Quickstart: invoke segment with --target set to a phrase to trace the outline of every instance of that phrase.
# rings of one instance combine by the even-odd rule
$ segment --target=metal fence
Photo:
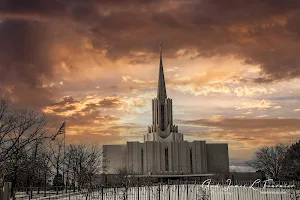
[[[78,189],[76,188],[55,187],[54,187],[17,187],[19,188],[14,188],[12,192],[12,199],[20,200],[24,199],[58,199],[70,196],[70,197],[87,193],[87,190],[85,189],[78,191]]]
[[[139,185],[124,187],[117,187],[91,186],[85,189],[79,191],[74,189],[70,190],[63,188],[19,188],[14,190],[14,199],[47,199],[76,200],[92,200],[96,199],[103,200],[178,200],[293,200],[300,199],[299,182],[272,182],[271,184],[248,182],[239,182],[231,183],[222,181],[224,182],[174,182],[154,184]]]

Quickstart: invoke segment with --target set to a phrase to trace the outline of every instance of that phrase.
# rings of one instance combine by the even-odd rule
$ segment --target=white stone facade
[[[163,173],[188,174],[199,174],[212,173],[229,172],[228,145],[220,143],[218,144],[208,144],[204,141],[196,141],[190,142],[186,141],[174,142],[163,142],[147,141],[143,143],[137,142],[129,142],[125,145],[105,145],[105,147],[109,161],[108,173],[117,173],[117,168],[126,167],[131,172],[139,174],[159,174]]]
[[[160,55],[160,64],[158,85],[157,98],[152,99],[152,122],[144,136],[144,143],[136,142],[129,142],[125,145],[104,145],[104,149],[106,153],[109,163],[108,173],[116,173],[118,168],[125,167],[131,172],[139,174],[161,174],[165,173],[184,174],[199,174],[212,173],[229,172],[228,144],[206,144],[206,141],[197,141],[189,142],[184,140],[183,134],[178,132],[178,126],[173,124],[173,118],[172,99],[168,98],[167,97],[163,68],[162,55]]]

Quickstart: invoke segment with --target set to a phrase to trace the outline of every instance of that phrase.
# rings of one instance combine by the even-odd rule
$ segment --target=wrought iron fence
[[[175,181],[173,182],[163,183],[134,184],[122,187],[118,186],[90,186],[83,189],[73,188],[54,187],[44,188],[15,188],[13,194],[13,199],[19,200],[24,199],[47,199],[76,200],[92,200],[96,199],[103,200],[170,200],[253,200],[293,200],[300,199],[300,182],[271,182],[267,184],[263,182],[236,182],[232,183],[228,181],[214,182],[183,182]]]
[[[87,189],[79,190],[76,188],[55,187],[51,186],[53,187],[22,187],[14,188],[12,192],[12,199],[20,200],[23,199],[58,199],[67,196],[72,196],[86,193]]]

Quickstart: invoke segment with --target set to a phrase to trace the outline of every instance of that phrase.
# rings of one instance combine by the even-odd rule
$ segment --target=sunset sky
[[[229,154],[232,165],[248,160],[259,147],[266,145],[272,145],[280,142],[287,143],[300,140],[300,0],[127,0],[0,0],[0,95],[11,100],[16,106],[45,113],[50,123],[58,127],[67,116],[67,142],[97,142],[101,144],[120,144],[130,140],[142,141],[142,137],[151,121],[151,99],[156,97],[159,61],[159,42],[163,43],[163,59],[168,97],[173,99],[174,119],[187,140],[206,140],[210,142],[229,142]]]

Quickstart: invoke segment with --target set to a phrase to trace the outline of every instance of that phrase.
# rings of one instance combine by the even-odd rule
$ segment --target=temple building
[[[165,81],[162,57],[162,49],[160,53],[159,75],[158,80],[157,97],[152,100],[152,124],[147,128],[147,132],[143,135],[144,139],[143,143],[136,141],[128,141],[127,144],[121,145],[104,145],[103,148],[108,161],[108,168],[107,173],[112,174],[116,174],[118,169],[126,167],[128,171],[137,174],[200,174],[229,172],[229,168],[228,143],[207,143],[203,140],[191,141],[191,142],[184,140],[184,135],[179,132],[178,126],[173,123],[173,104],[172,99],[168,98]]]

